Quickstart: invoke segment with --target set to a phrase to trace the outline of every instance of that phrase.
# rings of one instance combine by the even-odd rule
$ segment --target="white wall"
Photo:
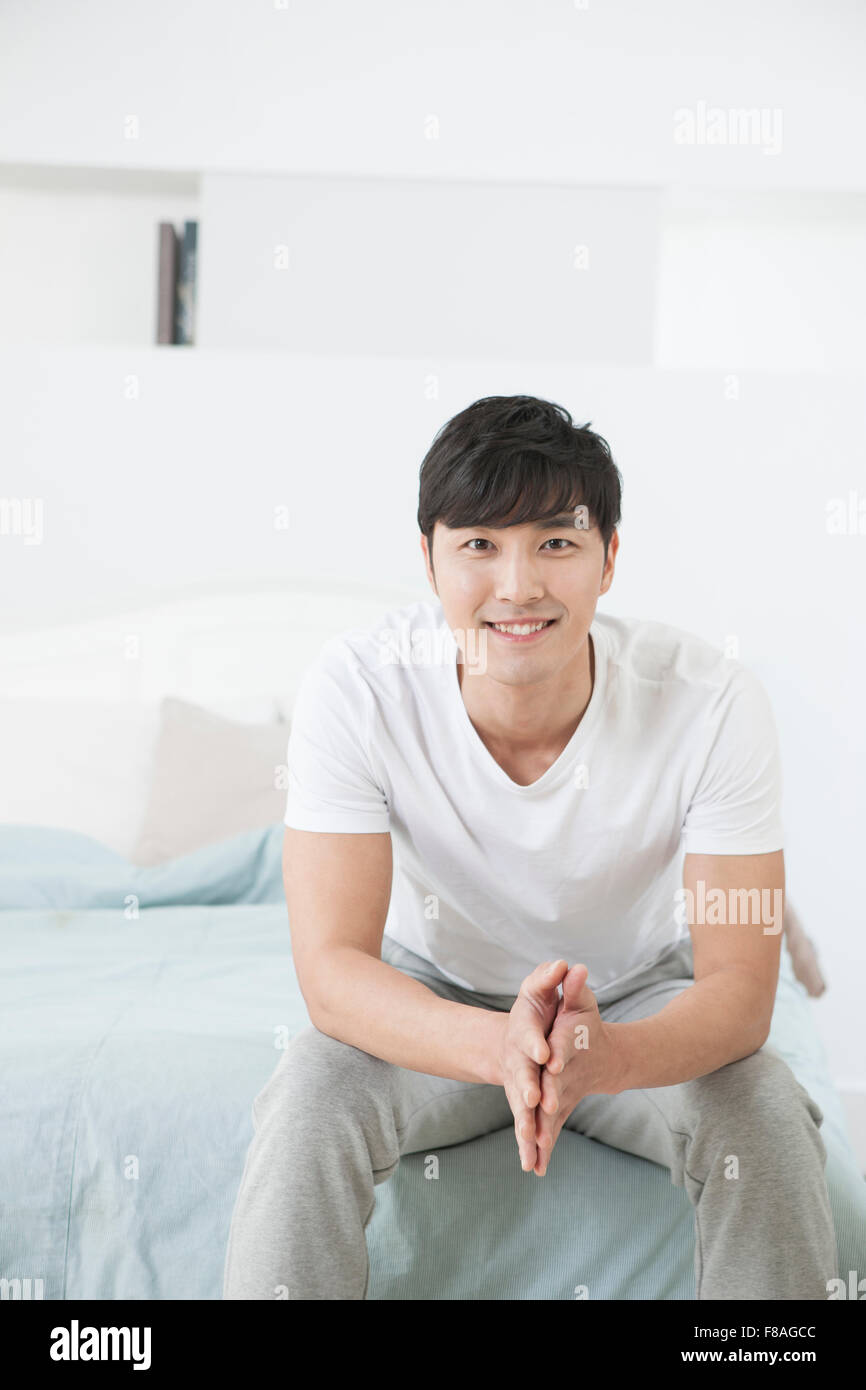
[[[609,610],[663,618],[721,642],[732,635],[772,696],[784,749],[788,889],[819,946],[832,989],[816,1006],[836,1079],[866,1088],[859,1023],[866,951],[857,874],[865,823],[862,604],[866,535],[827,533],[829,499],[866,499],[864,394],[866,11],[852,0],[813,5],[739,0],[717,9],[690,3],[509,3],[249,5],[248,0],[157,0],[147,7],[8,0],[0,10],[0,162],[109,167],[110,174],[0,173],[0,389],[5,497],[43,499],[43,543],[5,534],[0,545],[1,626],[19,627],[110,612],[189,586],[297,576],[424,583],[415,519],[418,465],[439,424],[478,395],[521,391],[557,398],[608,437],[625,478],[622,550]],[[210,348],[152,349],[156,221],[201,215],[201,326]],[[782,112],[782,146],[676,144],[674,110],[704,103]],[[630,210],[618,227],[601,218],[623,272],[611,291],[603,244],[583,284],[555,248],[575,245],[572,212],[605,187]],[[285,236],[308,277],[293,300],[256,266]],[[521,296],[510,336],[495,288],[517,268]],[[452,217],[471,209],[470,265],[458,262]],[[386,202],[404,241],[375,235]],[[456,284],[477,297],[463,320],[450,299]],[[537,307],[523,284],[530,274],[545,291]],[[288,506],[288,530],[273,525],[280,505]],[[335,212],[309,195],[313,181]]]
[[[624,521],[616,581],[602,608],[666,620],[700,633],[718,645],[735,635],[741,656],[766,681],[782,736],[789,892],[819,945],[833,989],[817,1006],[836,1074],[861,1079],[860,986],[866,967],[859,885],[864,803],[862,595],[866,534],[828,534],[827,501],[863,489],[862,458],[866,456],[865,373],[739,374],[735,398],[725,373],[582,367],[564,363],[440,363],[432,399],[427,361],[116,349],[30,349],[0,351],[0,404],[8,449],[7,494],[44,499],[44,540],[37,546],[6,536],[0,549],[1,590],[16,597],[3,613],[6,627],[112,612],[195,583],[293,577],[352,578],[425,586],[415,518],[419,461],[440,423],[480,394],[526,391],[558,399],[608,437],[624,476]],[[274,508],[289,506],[289,529],[274,529]],[[138,380],[139,399],[124,398],[128,379]]]
[[[197,581],[301,575],[411,579],[422,573],[415,516],[420,461],[438,427],[478,395],[526,391],[552,395],[607,436],[625,475],[623,546],[616,596],[628,609],[660,608],[682,625],[743,634],[746,659],[758,659],[763,642],[779,642],[778,656],[794,648],[804,618],[830,632],[837,670],[860,620],[863,535],[828,536],[825,528],[826,501],[862,487],[864,373],[769,374],[589,367],[566,363],[438,360],[359,358],[125,348],[18,347],[0,349],[0,404],[4,426],[6,496],[44,498],[44,542],[31,547],[5,536],[0,561],[17,600],[1,614],[6,628],[107,611]],[[274,530],[274,508],[289,507],[289,530]]]
[[[66,342],[155,343],[157,326],[158,222],[198,218],[198,180],[188,175],[150,177],[140,173],[109,172],[0,166],[0,341],[11,343]]]
[[[204,346],[370,356],[426,355],[434,371],[436,358],[587,361],[679,368],[829,370],[866,366],[866,195],[688,189],[589,189],[497,184],[156,173],[0,166],[0,343],[110,343],[145,346],[156,340],[157,222],[199,220],[198,341]],[[288,247],[288,268],[276,269],[275,247]]]
[[[649,365],[653,356],[659,196],[655,191],[393,180],[272,178],[206,174],[202,186],[199,341],[204,348],[281,348],[293,352],[503,358]]]
[[[842,191],[866,189],[863,132],[866,121],[866,11],[859,0],[734,0],[712,6],[684,0],[484,0],[371,0],[362,7],[348,0],[154,0],[137,7],[106,0],[5,0],[0,10],[0,160],[231,171],[283,171],[409,178],[492,179],[622,186],[689,185]],[[677,144],[674,113],[708,108],[781,112],[781,149],[773,139],[746,144]],[[139,122],[135,139],[126,138],[124,122],[131,115]]]
[[[666,198],[661,214],[656,361],[658,366],[830,370],[866,365],[866,196],[793,192],[700,191],[677,189]]]

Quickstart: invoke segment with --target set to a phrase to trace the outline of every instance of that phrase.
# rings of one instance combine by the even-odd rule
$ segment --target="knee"
[[[327,1115],[332,1117],[356,1112],[365,1103],[390,1095],[391,1064],[319,1031],[315,1026],[310,1025],[292,1037],[268,1080],[253,1100],[253,1114],[257,1125],[273,1115],[296,1121],[305,1116]]]
[[[822,1158],[826,1158],[826,1151],[819,1132],[824,1116],[818,1104],[796,1077],[784,1059],[773,1048],[765,1046],[749,1056],[727,1065],[695,1082],[699,1115],[704,1125],[720,1129],[730,1137],[758,1136],[766,1140],[777,1154],[788,1148],[796,1148],[805,1134]]]

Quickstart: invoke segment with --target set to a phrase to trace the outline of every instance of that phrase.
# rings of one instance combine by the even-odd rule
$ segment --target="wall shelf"
[[[3,343],[134,344],[141,347],[156,343],[158,252],[158,223],[200,219],[201,177],[198,171],[0,163],[0,300],[3,304],[0,339]]]

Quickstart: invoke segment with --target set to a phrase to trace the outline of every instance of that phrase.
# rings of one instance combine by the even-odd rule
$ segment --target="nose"
[[[516,548],[509,553],[505,551],[497,560],[494,587],[496,599],[521,606],[535,602],[544,595],[544,586],[538,573],[534,557],[521,552]]]

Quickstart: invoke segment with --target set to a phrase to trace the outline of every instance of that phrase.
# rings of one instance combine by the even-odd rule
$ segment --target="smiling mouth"
[[[530,642],[541,637],[548,628],[554,625],[557,619],[522,622],[499,625],[491,622],[485,622],[485,626],[503,640],[515,643],[523,643]]]

